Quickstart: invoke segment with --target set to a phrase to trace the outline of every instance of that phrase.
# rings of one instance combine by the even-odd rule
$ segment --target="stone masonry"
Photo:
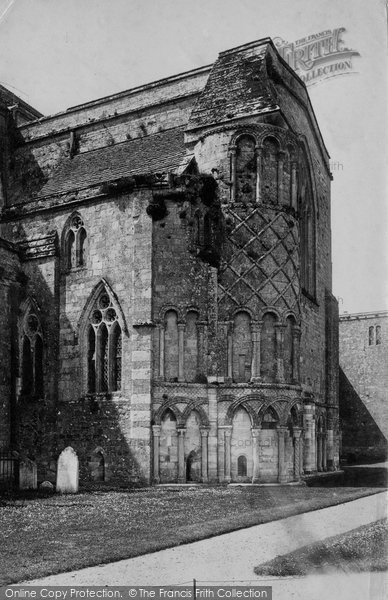
[[[388,311],[380,311],[372,313],[342,314],[339,319],[340,347],[340,391],[339,402],[342,427],[342,457],[349,461],[385,460],[387,456],[388,422],[388,351],[387,347],[388,331]]]
[[[304,84],[281,58],[268,38],[221,53],[214,64],[88,103],[46,118],[1,87],[1,188],[0,293],[3,300],[0,354],[1,376],[0,445],[38,463],[37,481],[56,481],[58,457],[66,447],[74,450],[79,461],[79,484],[147,484],[163,482],[230,482],[285,483],[298,480],[306,473],[339,468],[338,373],[338,309],[331,291],[330,173],[328,155]]]

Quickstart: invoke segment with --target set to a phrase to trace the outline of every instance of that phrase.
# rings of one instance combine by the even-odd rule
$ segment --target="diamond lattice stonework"
[[[228,209],[228,216],[233,222],[233,227],[229,235],[229,246],[220,269],[218,298],[220,317],[228,319],[231,311],[238,307],[249,307],[255,315],[266,306],[275,307],[282,311],[289,310],[299,313],[299,292],[300,288],[299,277],[300,260],[299,253],[299,234],[296,222],[285,213],[261,210],[257,208],[247,214],[242,214],[236,209]]]

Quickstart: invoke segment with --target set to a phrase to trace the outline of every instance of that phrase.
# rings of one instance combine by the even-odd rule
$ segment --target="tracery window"
[[[43,396],[43,346],[42,331],[39,317],[35,313],[31,308],[25,316],[23,320],[22,331],[22,341],[21,346],[22,350],[21,363],[21,381],[22,379],[21,391],[23,395],[35,395],[41,397]]]
[[[86,255],[87,233],[81,216],[77,213],[71,217],[67,232],[65,236],[65,268],[68,270],[85,266],[86,260]]]
[[[91,311],[86,334],[87,348],[88,374],[88,393],[104,393],[117,391],[121,389],[122,377],[122,333],[117,314],[109,295],[104,289],[98,297]]]

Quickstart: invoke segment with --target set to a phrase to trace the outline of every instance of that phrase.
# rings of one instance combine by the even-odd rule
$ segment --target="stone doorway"
[[[186,482],[188,483],[193,482],[197,483],[201,481],[201,467],[200,460],[196,451],[191,451],[186,460]]]

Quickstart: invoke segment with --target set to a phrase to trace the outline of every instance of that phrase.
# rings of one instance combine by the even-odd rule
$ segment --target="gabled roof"
[[[189,130],[207,126],[254,114],[273,111],[279,109],[269,88],[265,62],[269,39],[265,38],[253,44],[249,44],[238,48],[220,53],[218,59],[214,64],[204,89],[197,102],[192,112],[187,128]]]
[[[102,183],[137,174],[148,174],[176,171],[192,157],[188,155],[184,142],[184,135],[182,127],[164,131],[159,133],[76,155],[72,158],[65,158],[60,164],[38,194],[39,197],[70,192],[74,190],[93,186]]]

